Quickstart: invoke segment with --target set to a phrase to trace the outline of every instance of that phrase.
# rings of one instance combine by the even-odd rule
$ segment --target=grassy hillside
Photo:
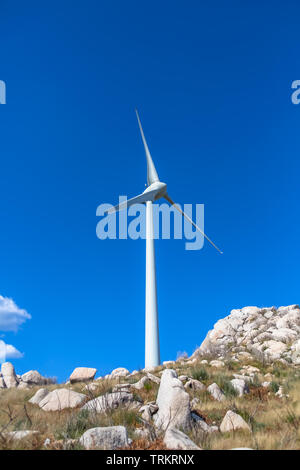
[[[207,433],[195,429],[189,433],[189,437],[202,449],[229,449],[237,447],[249,447],[255,449],[300,449],[300,367],[280,363],[264,364],[255,359],[246,359],[235,362],[228,358],[223,360],[225,365],[217,368],[202,362],[206,357],[202,357],[191,362],[186,359],[181,359],[167,366],[177,371],[178,376],[184,375],[199,380],[206,386],[216,382],[226,395],[226,400],[219,402],[213,399],[207,390],[201,391],[188,390],[191,401],[191,408],[209,424],[219,426],[227,411],[231,410],[241,415],[251,428],[251,432],[237,430],[225,433],[217,432]],[[34,387],[27,390],[14,388],[0,390],[0,449],[46,449],[81,448],[77,440],[87,429],[100,426],[125,425],[132,441],[131,449],[163,449],[162,437],[152,424],[146,425],[150,436],[141,438],[137,430],[145,426],[138,408],[129,409],[122,407],[103,413],[99,413],[78,409],[69,409],[53,412],[46,411],[28,402],[40,387]],[[68,387],[75,391],[86,394],[87,400],[112,391],[113,387],[119,383],[135,383],[145,375],[141,370],[137,375],[114,379],[99,379],[95,381],[96,387],[91,393],[83,383],[46,386],[51,390],[61,387]],[[244,366],[251,366],[258,369],[249,385],[249,393],[238,397],[230,382],[234,374],[239,374]],[[142,390],[131,390],[140,404],[155,401],[159,385],[152,382],[146,384]],[[7,433],[18,430],[33,430],[39,432],[21,440],[12,440]],[[158,377],[165,367],[159,367],[152,373]],[[280,397],[276,395],[280,387],[284,396]],[[267,388],[261,385],[266,381],[271,382]]]

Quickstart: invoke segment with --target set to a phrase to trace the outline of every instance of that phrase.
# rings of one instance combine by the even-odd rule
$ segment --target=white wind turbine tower
[[[138,203],[146,203],[146,290],[145,313],[145,368],[149,369],[158,366],[160,362],[159,332],[158,321],[157,294],[156,277],[154,239],[153,216],[153,203],[159,199],[164,198],[180,212],[220,253],[222,253],[219,249],[193,221],[190,217],[181,210],[181,208],[174,203],[167,193],[167,185],[160,181],[151,156],[144,134],[139,116],[136,109],[137,118],[145,151],[147,163],[147,182],[148,186],[143,193],[116,206],[106,211],[109,213],[126,209],[132,205]]]

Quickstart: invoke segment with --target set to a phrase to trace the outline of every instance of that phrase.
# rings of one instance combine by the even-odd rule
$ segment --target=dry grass
[[[235,431],[230,433],[216,432],[209,434],[194,430],[189,435],[196,444],[203,449],[230,449],[236,447],[249,447],[255,449],[300,449],[300,369],[279,363],[267,364],[254,360],[244,360],[237,364],[229,359],[223,368],[217,369],[197,362],[191,365],[185,361],[177,362],[175,366],[178,375],[187,375],[201,380],[206,386],[214,382],[226,388],[234,373],[240,373],[240,367],[250,365],[256,367],[260,370],[254,384],[250,386],[250,393],[240,398],[231,393],[230,388],[226,389],[226,400],[222,402],[215,401],[208,392],[196,392],[189,390],[191,398],[197,397],[199,401],[194,407],[198,414],[203,417],[208,424],[219,426],[226,412],[230,409],[240,414],[250,425],[252,432]],[[65,410],[57,412],[46,412],[27,402],[40,387],[35,387],[29,390],[6,389],[0,390],[0,449],[44,449],[43,444],[46,438],[51,439],[49,449],[64,449],[66,440],[72,439],[71,446],[75,449],[81,448],[76,441],[87,429],[98,426],[125,425],[133,442],[130,449],[165,449],[163,442],[159,437],[151,441],[135,437],[135,429],[143,426],[139,412],[122,408],[112,410],[105,414],[84,411],[79,409]],[[79,383],[72,385],[50,385],[46,387],[50,390],[60,387],[69,387],[73,390],[87,394],[87,400],[111,392],[116,383],[135,383],[145,374],[141,372],[130,379],[122,378],[108,380],[104,379],[97,382],[97,388],[93,392],[86,390],[85,384]],[[152,382],[141,390],[132,390],[136,397],[144,402],[155,401],[159,387]],[[272,380],[284,388],[284,392],[290,394],[288,399],[275,397],[275,392],[261,386],[266,373],[272,374]],[[26,430],[39,430],[37,435],[31,436],[21,441],[8,441],[5,437],[5,431]],[[159,377],[160,367],[154,372]]]

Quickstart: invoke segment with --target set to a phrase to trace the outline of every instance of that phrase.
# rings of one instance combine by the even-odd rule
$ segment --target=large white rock
[[[48,383],[48,380],[44,377],[37,371],[36,370],[32,370],[26,373],[21,376],[22,382],[24,382],[30,385],[44,385]]]
[[[58,411],[62,410],[66,408],[75,408],[83,404],[87,397],[83,394],[67,389],[60,388],[62,389],[57,389],[50,392],[38,403],[40,407],[45,411]]]
[[[15,371],[14,367],[10,362],[6,362],[2,364],[1,369],[2,377],[7,388],[10,388],[17,387],[18,383],[18,380]]]
[[[165,434],[163,442],[167,448],[167,449],[174,450],[201,450],[186,434],[174,428],[168,428]]]
[[[222,421],[221,425],[220,426],[220,431],[223,432],[228,432],[240,429],[251,431],[250,427],[242,417],[238,414],[230,410],[228,410]]]
[[[75,368],[71,375],[69,379],[71,383],[81,382],[92,381],[94,378],[97,371],[97,369],[95,368],[82,367],[79,367]]]
[[[191,428],[191,415],[189,399],[189,395],[184,389],[182,382],[178,379],[175,371],[171,369],[167,369],[163,371],[160,386],[158,392],[156,403],[158,406],[158,411],[154,416],[155,426],[160,429],[165,430],[169,427],[175,427],[180,429],[187,430]]]
[[[224,394],[216,383],[212,383],[207,389],[207,390],[215,400],[220,401],[224,401],[226,398],[225,394]]]
[[[40,388],[29,401],[29,403],[33,404],[37,404],[37,405],[49,394],[49,390],[48,390],[44,388]]]
[[[105,395],[100,396],[87,402],[82,408],[87,410],[100,413],[106,411],[110,409],[115,409],[122,406],[125,407],[131,406],[134,402],[134,398],[133,394],[126,391],[116,391],[118,392],[109,393]]]
[[[98,449],[111,450],[120,448],[127,447],[131,442],[128,437],[126,428],[123,426],[112,426],[110,427],[100,427],[92,428],[86,431],[81,437],[79,441],[81,445],[85,447],[85,449]]]

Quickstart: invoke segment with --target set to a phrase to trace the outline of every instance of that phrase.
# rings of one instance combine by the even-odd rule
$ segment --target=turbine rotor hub
[[[143,194],[145,194],[148,192],[154,192],[153,200],[156,200],[162,197],[166,194],[167,186],[165,183],[158,181],[153,183],[147,187]]]

